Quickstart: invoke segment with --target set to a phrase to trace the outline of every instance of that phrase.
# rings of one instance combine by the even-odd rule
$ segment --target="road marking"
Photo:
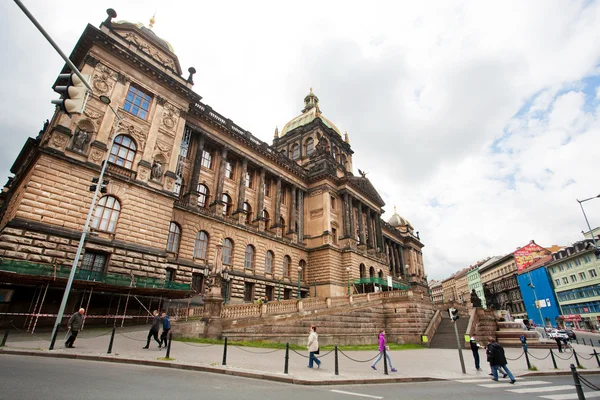
[[[490,382],[491,378],[481,378],[479,379],[473,379],[459,380],[455,380],[455,382],[466,383],[483,383]],[[519,382],[520,381],[527,378],[519,378]]]
[[[350,395],[362,397],[377,399],[383,399],[383,397],[370,395],[363,394],[351,392],[344,391],[338,390],[331,390],[331,392],[337,393]]]
[[[550,395],[546,396],[540,396],[541,398],[553,400],[573,400],[578,398],[578,395],[575,393],[573,394]],[[596,392],[585,392],[585,398],[600,397],[600,393]]]
[[[551,386],[543,388],[528,388],[520,389],[508,390],[506,391],[517,393],[526,393],[547,392],[565,390],[570,390],[575,388],[575,386],[573,385],[563,385],[561,386]]]
[[[479,386],[489,388],[502,388],[515,387],[515,385],[514,384],[506,383],[492,383],[488,384],[481,384],[477,386]],[[536,385],[551,384],[551,382],[545,381],[537,381],[521,382],[517,381],[517,386],[529,386]]]

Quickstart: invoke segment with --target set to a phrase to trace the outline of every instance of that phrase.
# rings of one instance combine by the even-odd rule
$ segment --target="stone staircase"
[[[454,324],[456,324],[458,329],[460,343],[463,342],[468,323],[468,319],[461,315],[458,321],[452,322],[447,313],[442,312],[442,319],[433,338],[430,343],[429,348],[452,349],[456,349],[457,347],[456,336],[454,328]]]

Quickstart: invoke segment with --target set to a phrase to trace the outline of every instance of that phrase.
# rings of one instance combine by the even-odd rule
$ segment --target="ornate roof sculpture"
[[[320,110],[318,97],[312,92],[312,88],[310,88],[310,92],[304,99],[305,106],[301,115],[298,116],[289,121],[283,128],[280,135],[281,138],[287,133],[301,126],[307,125],[318,118],[328,127],[334,130],[338,135],[343,136],[339,130],[333,123],[323,116]]]
[[[409,223],[407,219],[401,217],[396,210],[396,206],[394,206],[394,215],[388,220],[388,224],[389,224],[395,228],[399,228],[402,227],[407,228],[412,231],[413,227],[410,222]]]

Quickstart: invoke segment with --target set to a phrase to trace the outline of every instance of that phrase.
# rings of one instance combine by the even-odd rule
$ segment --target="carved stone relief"
[[[59,132],[54,132],[53,135],[51,144],[52,143],[53,147],[58,148],[56,149],[64,150],[68,141],[68,137],[66,135]]]
[[[102,64],[98,64],[95,71],[93,75],[92,82],[93,87],[99,92],[103,94],[109,93],[113,89],[114,85],[118,78],[118,73],[114,71]]]
[[[88,106],[86,106],[86,108],[84,111],[84,115],[90,119],[96,122],[102,118],[103,114],[94,111]]]
[[[146,142],[148,133],[146,127],[143,128],[135,124],[130,120],[124,118],[121,122],[119,129],[118,134],[126,134],[130,136],[135,139],[137,146],[137,151],[143,152]],[[120,113],[120,115],[122,118],[126,116]]]
[[[160,63],[165,66],[170,68],[174,71],[176,71],[174,60],[166,55],[161,51],[141,39],[135,34],[131,32],[124,33],[124,38],[128,41],[133,43],[138,46],[141,50]]]
[[[163,110],[163,114],[161,120],[160,127],[169,131],[173,131],[177,124],[180,112],[177,108],[170,104],[166,103]]]
[[[90,158],[91,158],[93,162],[98,163],[100,162],[105,152],[99,149],[93,149],[90,154]]]
[[[162,155],[165,160],[170,160],[171,150],[172,147],[170,143],[164,141],[159,139],[156,143],[154,150],[154,154],[155,158],[158,154]]]

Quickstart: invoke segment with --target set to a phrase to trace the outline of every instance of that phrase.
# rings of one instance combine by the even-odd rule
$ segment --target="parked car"
[[[577,337],[576,336],[575,332],[572,330],[568,329],[566,330],[561,330],[561,332],[565,332],[568,336],[570,340],[576,340]]]
[[[566,331],[562,330],[552,329],[548,332],[548,338],[554,339],[556,338],[565,339],[569,339],[569,336]]]

